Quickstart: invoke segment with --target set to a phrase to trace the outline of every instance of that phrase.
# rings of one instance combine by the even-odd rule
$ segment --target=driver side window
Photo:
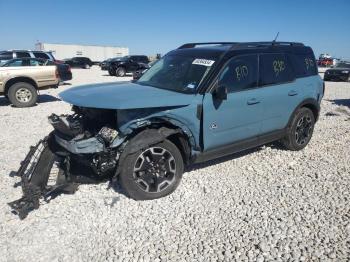
[[[219,86],[222,86],[226,87],[229,93],[236,92],[257,87],[258,62],[257,55],[253,54],[254,55],[246,55],[238,56],[231,58],[224,68],[219,77]]]

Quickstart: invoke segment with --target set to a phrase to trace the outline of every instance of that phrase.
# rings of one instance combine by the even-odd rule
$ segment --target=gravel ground
[[[60,196],[31,213],[25,220],[21,221],[11,213],[7,203],[21,197],[21,189],[12,187],[20,179],[8,176],[10,172],[17,170],[29,147],[51,130],[46,117],[53,112],[58,113],[68,112],[71,107],[57,99],[57,92],[78,84],[131,79],[106,76],[96,66],[89,70],[74,70],[72,84],[42,92],[41,101],[37,106],[25,109],[12,108],[1,96],[0,101],[0,149],[0,261],[213,261],[350,261],[350,255],[350,127],[350,83],[326,83],[326,93],[322,105],[322,112],[310,143],[303,151],[297,152],[284,151],[273,146],[266,146],[197,166],[185,173],[179,188],[171,195],[162,199],[151,201],[137,202],[127,198],[116,189],[108,189],[108,183],[80,186],[76,194]]]

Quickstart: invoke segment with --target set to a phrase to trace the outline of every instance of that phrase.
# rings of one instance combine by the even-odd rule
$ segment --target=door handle
[[[294,90],[290,90],[292,91],[289,91],[288,96],[295,96],[299,93],[298,92]]]
[[[247,101],[248,106],[249,105],[252,105],[260,103],[260,101],[259,101],[255,98],[253,98]]]

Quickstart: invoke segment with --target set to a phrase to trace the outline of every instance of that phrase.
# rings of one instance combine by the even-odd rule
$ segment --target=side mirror
[[[226,86],[221,85],[217,85],[217,88],[214,90],[213,95],[216,98],[220,100],[227,100],[227,95],[228,91]]]

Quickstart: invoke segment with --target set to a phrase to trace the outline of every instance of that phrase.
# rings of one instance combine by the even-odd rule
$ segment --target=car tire
[[[37,101],[37,91],[34,86],[28,83],[24,82],[20,82],[13,84],[9,89],[8,93],[8,97],[10,101],[14,106],[19,107],[30,107],[34,105]]]
[[[296,111],[288,128],[287,134],[285,138],[281,140],[282,145],[289,150],[295,151],[302,150],[308,144],[311,139],[313,133],[315,122],[315,118],[313,112],[309,108],[303,107]]]
[[[84,68],[86,69],[90,69],[90,65],[89,64],[85,64]]]
[[[115,76],[116,75],[116,71],[113,69],[108,69],[109,75],[111,76]]]
[[[126,73],[126,72],[125,68],[121,67],[117,68],[117,69],[115,73],[116,76],[119,77],[124,77]]]
[[[177,147],[172,143],[168,139],[142,150],[135,152],[126,156],[121,164],[121,171],[119,175],[120,184],[128,196],[136,200],[148,200],[160,198],[170,194],[177,188],[181,180],[184,169],[184,165],[182,155]],[[132,140],[130,146],[132,146]]]

